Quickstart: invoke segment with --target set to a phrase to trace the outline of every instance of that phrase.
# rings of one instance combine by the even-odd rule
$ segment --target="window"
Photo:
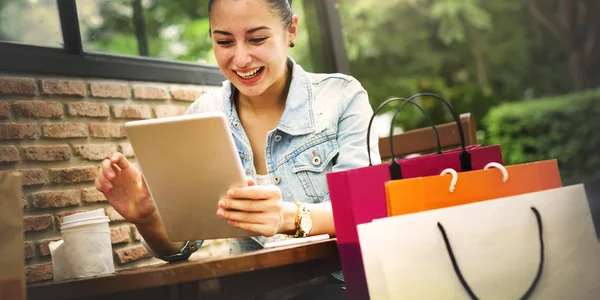
[[[5,0],[0,2],[0,40],[10,42],[27,44],[41,46],[63,48],[63,41],[56,0]]]
[[[137,56],[139,54],[135,31],[131,23],[133,12],[132,5],[126,1],[97,0],[93,1],[85,0],[83,1],[77,0],[77,10],[81,36],[83,49],[86,52],[98,52]]]
[[[77,5],[83,45],[84,50],[98,52],[137,56],[147,56],[162,59],[199,63],[214,64],[212,56],[212,45],[209,33],[209,26],[207,10],[208,0],[190,0],[186,1],[160,0],[143,1],[139,0],[100,0],[96,1],[78,0]]]
[[[108,53],[137,56],[147,56],[162,59],[209,64],[216,64],[212,51],[212,44],[209,32],[209,22],[207,10],[208,0],[175,1],[171,0],[154,0],[150,1],[132,0],[78,0],[77,4],[79,21],[84,51]],[[304,18],[303,1],[293,1],[293,9],[295,14],[299,16],[300,24],[299,36],[296,42],[296,47],[290,50],[290,55],[300,63],[307,71],[312,71],[312,62],[309,49],[309,34],[307,30],[307,24],[310,20]]]
[[[220,84],[224,78],[217,67],[212,50],[207,11],[208,0],[0,0],[0,65],[4,71],[45,73],[133,80],[201,84]],[[334,0],[297,0],[292,2],[294,11],[300,18],[300,29],[295,48],[290,49],[290,55],[308,71],[319,72],[347,71],[337,63],[345,59],[340,27]],[[331,47],[337,42],[338,48]]]

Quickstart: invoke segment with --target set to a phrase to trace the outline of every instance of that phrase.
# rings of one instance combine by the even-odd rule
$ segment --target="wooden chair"
[[[432,127],[427,127],[409,131],[394,135],[393,138],[394,151],[397,159],[410,154],[424,153],[435,151],[437,147],[435,136]],[[458,126],[453,120],[453,122],[437,125],[436,126],[440,140],[440,144],[442,149],[453,147],[459,147],[461,144]],[[473,116],[469,113],[464,113],[459,116],[465,136],[465,142],[466,146],[477,144],[476,129],[476,124]],[[390,150],[389,137],[379,138],[379,149],[382,160],[387,160],[392,158]]]

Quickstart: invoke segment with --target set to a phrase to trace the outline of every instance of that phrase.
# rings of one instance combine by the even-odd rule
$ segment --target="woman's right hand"
[[[156,211],[155,205],[141,172],[127,160],[123,154],[119,153],[115,153],[108,159],[102,161],[95,183],[97,190],[103,193],[111,206],[122,216],[129,222],[136,225],[152,219],[151,217]]]

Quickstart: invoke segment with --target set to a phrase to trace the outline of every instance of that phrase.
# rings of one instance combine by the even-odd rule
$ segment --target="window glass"
[[[0,0],[0,41],[5,41],[10,42],[49,47],[63,47],[63,40],[57,4],[57,0]]]
[[[76,2],[83,48],[85,52],[102,52],[114,54],[131,55],[135,56],[139,55],[138,43],[132,21],[133,13],[133,7],[129,0],[96,0],[92,1],[86,0],[79,0]]]
[[[84,0],[78,0],[77,4],[84,51],[100,52],[124,55],[145,56],[162,59],[216,65],[209,33],[209,23],[207,11],[208,0],[98,0],[94,1]],[[307,20],[303,20],[303,12],[302,1],[293,1],[293,9],[300,19],[300,31],[296,43],[296,47],[290,50],[290,55],[301,64],[308,71],[312,70],[309,47],[309,35],[305,27]]]

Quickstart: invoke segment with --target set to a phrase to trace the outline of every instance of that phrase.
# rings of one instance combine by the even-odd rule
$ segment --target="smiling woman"
[[[288,54],[287,48],[295,41],[298,31],[298,17],[292,15],[291,5],[286,0],[272,1],[248,1],[209,1],[210,17],[215,57],[222,72],[239,90],[244,98],[258,96],[264,94],[279,94],[283,92],[287,78],[286,58]],[[230,20],[244,20],[244,22],[234,22]]]
[[[188,108],[186,114],[220,112],[226,115],[242,164],[248,178],[248,185],[244,187],[232,187],[222,199],[215,199],[215,213],[231,225],[257,233],[256,237],[231,239],[230,252],[237,253],[261,249],[267,242],[325,234],[336,236],[326,177],[326,173],[368,166],[368,154],[364,150],[368,124],[372,111],[366,92],[356,78],[338,73],[320,74],[306,72],[288,53],[299,35],[299,17],[293,14],[289,0],[209,0],[210,34],[217,66],[227,79],[219,89],[205,93]],[[169,239],[139,170],[129,163],[125,157],[117,153],[114,157],[103,161],[96,183],[97,189],[104,193],[110,204],[127,220],[135,225],[142,236],[144,244],[153,255],[167,261],[185,260],[203,241],[173,242]],[[344,299],[343,278],[339,272],[319,283],[275,292],[274,299],[290,299],[294,295],[310,291],[307,297],[314,299],[322,296],[328,299]],[[379,163],[378,138],[371,137],[371,156],[374,164]]]

